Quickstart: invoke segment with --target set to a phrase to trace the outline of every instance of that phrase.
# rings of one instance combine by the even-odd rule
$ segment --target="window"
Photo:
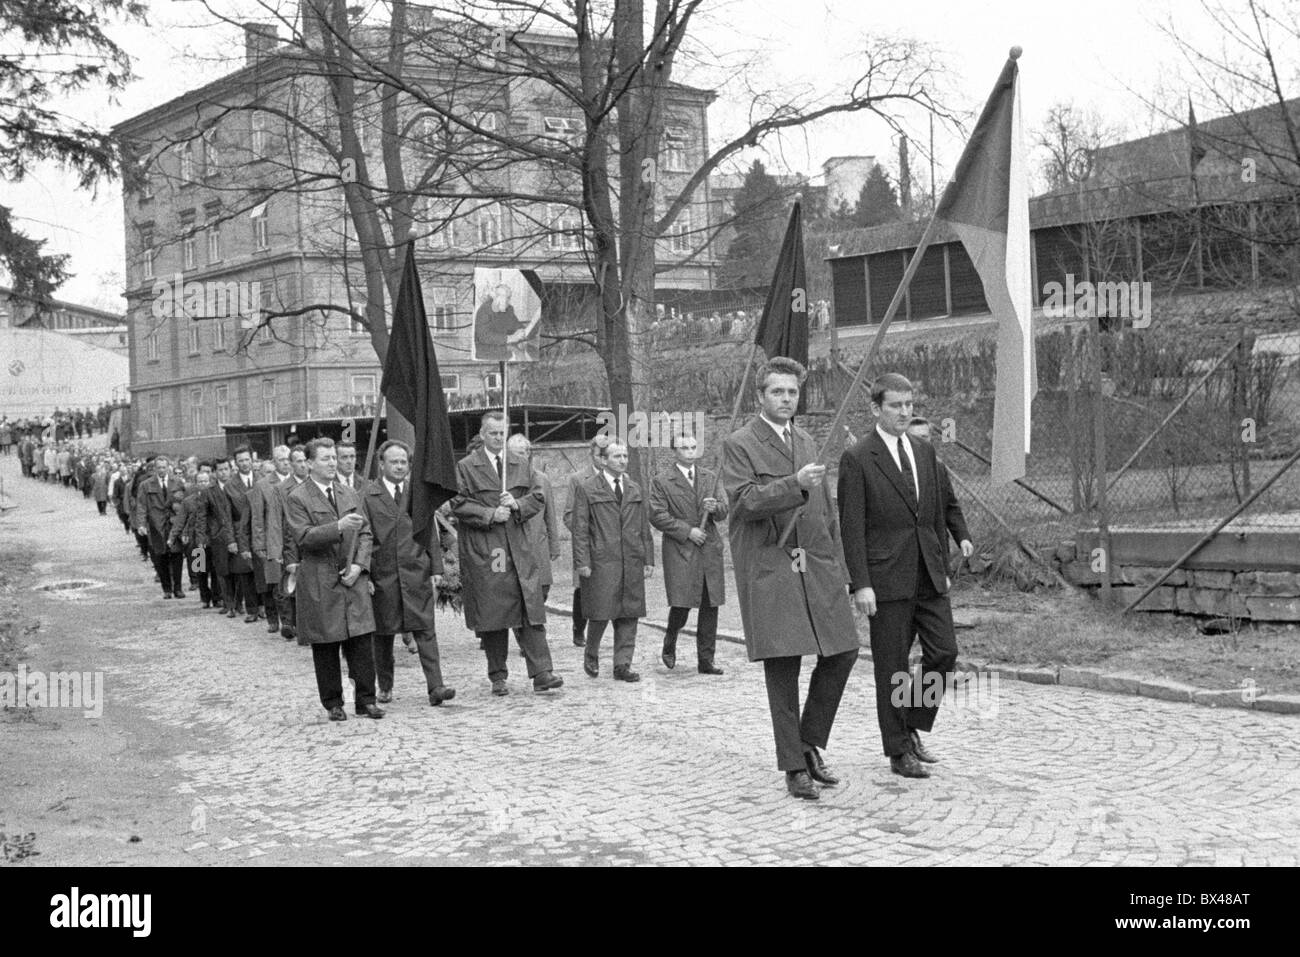
[[[195,178],[194,157],[194,148],[192,142],[186,142],[179,147],[180,158],[180,178],[182,186],[192,184]]]
[[[441,378],[444,394],[444,398],[449,404],[460,392],[460,377],[458,373],[442,373]]]
[[[223,352],[227,349],[226,342],[226,326],[227,320],[224,318],[214,318],[211,323],[214,335],[213,352]]]
[[[549,220],[551,227],[549,238],[549,245],[552,250],[573,250],[580,249],[582,245],[582,218],[579,210],[574,207],[566,205],[552,204],[549,208]]]
[[[219,263],[222,259],[221,234],[221,222],[211,222],[207,228],[207,255],[209,263]]]
[[[270,323],[265,317],[271,310],[271,297],[272,287],[271,283],[259,284],[259,309],[256,317],[257,325],[257,336],[262,345],[272,342]]]
[[[159,360],[158,335],[156,331],[148,334],[145,339],[147,360],[151,362],[155,362]]]
[[[688,139],[686,131],[680,128],[667,128],[664,132],[663,154],[664,158],[664,168],[669,171],[678,172],[686,172],[688,168]]]
[[[544,130],[548,136],[564,140],[569,145],[576,148],[581,146],[585,132],[582,121],[575,118],[553,117],[544,117]]]
[[[250,145],[253,160],[266,158],[269,143],[268,128],[268,118],[266,114],[261,112],[254,112],[251,116],[251,132]]]
[[[161,437],[161,392],[152,392],[149,398],[149,409],[150,437],[156,439]]]
[[[671,236],[671,248],[674,253],[689,253],[692,249],[693,231],[692,220],[692,208],[688,205],[680,211],[670,228]]]
[[[221,162],[220,150],[217,141],[217,132],[215,128],[210,128],[203,133],[204,162],[204,170],[205,178],[212,178],[220,172]]]
[[[185,270],[192,270],[195,266],[196,257],[195,252],[195,238],[191,227],[186,226],[187,231],[182,238],[181,242],[182,260],[182,268]]]
[[[361,406],[364,414],[372,414],[378,403],[376,376],[372,374],[351,375],[351,404],[355,406]]]
[[[204,434],[203,393],[201,388],[190,389],[190,434],[196,436]]]
[[[485,249],[492,249],[498,246],[501,240],[501,212],[499,204],[494,203],[478,207],[474,213],[474,222],[476,229],[478,247]]]
[[[496,372],[483,374],[483,383],[485,392],[489,393],[501,390],[500,374]]]
[[[214,387],[216,414],[216,425],[219,427],[229,421],[229,387],[226,385],[219,385]]]
[[[261,386],[262,398],[262,414],[264,422],[274,422],[277,418],[277,406],[275,381],[271,379],[264,379]]]
[[[425,204],[424,227],[427,231],[426,244],[430,249],[447,249],[456,245],[456,225],[453,218],[454,208],[452,201],[444,199],[432,199]]]
[[[456,292],[453,286],[431,286],[426,297],[426,310],[427,318],[434,331],[451,331],[455,325]]]
[[[250,211],[255,249],[260,251],[269,249],[269,231],[267,213],[267,202],[264,201]]]
[[[149,201],[154,199],[154,189],[150,178],[147,174],[142,176],[140,187],[140,194],[139,198],[141,202]]]
[[[146,245],[143,251],[142,258],[142,274],[144,279],[148,280],[154,278],[154,266],[155,252],[151,245]],[[150,236],[150,244],[153,237]]]
[[[192,318],[189,320],[188,335],[188,350],[190,355],[199,354],[201,345],[200,332],[200,322]]]

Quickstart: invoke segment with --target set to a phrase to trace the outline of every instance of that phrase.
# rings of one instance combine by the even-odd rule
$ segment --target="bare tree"
[[[1107,123],[1094,111],[1086,111],[1068,100],[1051,105],[1042,126],[1035,132],[1032,145],[1042,153],[1040,171],[1047,189],[1054,191],[1084,182],[1092,175],[1094,154],[1097,149],[1115,140],[1118,136],[1117,128]]]

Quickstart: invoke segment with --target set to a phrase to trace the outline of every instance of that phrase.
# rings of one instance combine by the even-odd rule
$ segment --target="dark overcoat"
[[[719,508],[702,528],[708,538],[702,546],[695,545],[689,538],[690,529],[699,526],[705,498],[712,496],[715,485],[715,473],[696,465],[694,488],[676,465],[672,465],[652,479],[650,501],[650,522],[662,535],[662,567],[668,603],[672,607],[699,608],[706,583],[710,606],[719,606],[725,603],[725,579],[722,537],[718,525],[727,515],[725,495],[719,486],[717,497]]]
[[[208,543],[212,558],[210,571],[218,576],[227,576],[230,572],[230,555],[228,549],[229,544],[236,541],[232,521],[230,498],[216,481],[204,493],[203,521],[207,531]]]
[[[843,565],[836,514],[828,483],[809,490],[801,489],[795,476],[800,468],[816,460],[816,445],[806,431],[794,426],[792,454],[766,422],[756,415],[750,423],[733,433],[723,444],[723,483],[730,505],[729,536],[738,599],[749,658],[754,661],[775,657],[836,654],[858,648],[859,644],[847,587],[848,576]],[[784,549],[777,544],[786,522],[799,506],[804,506],[792,535]]]
[[[337,514],[320,488],[309,478],[287,495],[286,530],[295,543],[299,559],[295,597],[297,638],[300,645],[335,643],[376,631],[366,571],[371,561],[372,539],[368,519],[357,533],[340,533],[337,523],[339,517],[355,510],[365,520],[365,511],[355,493],[343,486],[334,485]],[[340,571],[347,571],[349,555],[364,570],[352,587],[345,587],[340,579]]]
[[[242,558],[242,552],[251,552],[251,508],[247,494],[239,477],[235,475],[225,484],[225,492],[230,503],[232,528],[237,548],[237,552],[229,554],[229,574],[247,574],[253,571],[252,561]]]
[[[183,491],[184,485],[176,476],[168,475],[165,486],[154,476],[150,476],[141,483],[136,497],[134,519],[135,527],[146,527],[151,555],[165,555],[168,551],[168,530],[172,519],[171,496],[174,491]]]
[[[267,526],[270,513],[279,511],[281,505],[275,491],[281,477],[274,473],[257,481],[247,495],[250,511],[251,548],[255,562],[260,564],[262,580],[268,586],[277,584],[281,578],[281,556],[279,547],[273,552],[268,550]]]
[[[371,527],[372,541],[370,577],[375,589],[372,599],[376,633],[385,635],[435,630],[436,592],[431,576],[444,573],[440,543],[431,551],[423,549],[413,538],[413,527],[410,515],[410,479],[405,482],[402,506],[398,507],[383,480],[376,480],[366,488],[361,500]]]
[[[623,478],[623,498],[620,504],[603,473],[597,473],[576,484],[573,508],[573,545],[574,581],[579,582],[583,616],[597,621],[643,616],[645,612],[644,567],[654,565],[653,540],[645,498],[639,485],[625,474]],[[584,567],[592,569],[589,578],[579,578],[578,569]]]
[[[485,450],[481,448],[457,462],[459,495],[451,503],[458,525],[457,532],[463,604],[467,628],[479,632],[545,624],[545,610],[539,566],[526,523],[544,508],[544,492],[527,460],[506,452],[507,487],[520,506],[504,524],[490,521],[500,497],[500,480]]]
[[[542,487],[545,498],[544,509],[529,520],[528,528],[532,544],[533,555],[539,567],[540,582],[544,587],[553,584],[552,563],[560,557],[558,524],[556,516],[558,511],[552,484],[545,473],[538,471],[537,476]]]

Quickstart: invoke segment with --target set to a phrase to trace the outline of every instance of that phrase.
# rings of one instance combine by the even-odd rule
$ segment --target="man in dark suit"
[[[289,587],[298,566],[296,547],[292,541],[285,533],[285,517],[288,494],[307,480],[308,468],[304,447],[299,445],[289,451],[289,474],[275,486],[272,507],[267,510],[266,544],[268,559],[279,562],[281,572],[275,595],[280,622],[280,634],[286,640],[293,640],[296,636],[295,619],[296,610],[294,596]]]
[[[281,508],[276,488],[290,473],[288,446],[281,445],[273,449],[271,463],[273,470],[258,480],[248,494],[251,516],[251,541],[254,564],[254,581],[258,591],[259,601],[268,623],[267,632],[272,635],[281,630],[277,598],[282,572],[282,546],[277,542],[274,551],[268,549],[268,526],[276,520],[271,516]]]
[[[236,598],[236,607],[242,604],[245,614],[244,623],[255,623],[259,617],[258,591],[255,579],[252,549],[252,504],[248,497],[256,482],[253,470],[251,449],[244,444],[235,449],[233,457],[236,471],[224,487],[231,503],[231,519],[238,549],[230,556],[229,578]]]
[[[962,513],[951,491],[945,496],[943,475],[932,446],[905,434],[913,414],[913,387],[905,377],[889,372],[875,381],[871,394],[875,428],[841,456],[838,481],[841,533],[856,609],[871,617],[870,633],[875,677],[877,712],[884,748],[894,773],[917,779],[930,776],[924,765],[938,760],[923,744],[918,733],[931,731],[945,682],[955,666],[958,652],[948,597],[946,536],[951,533],[967,557],[974,552]],[[922,644],[921,687],[908,690],[908,654],[914,634]]]
[[[609,440],[604,434],[595,436],[589,443],[590,462],[570,475],[563,519],[566,528],[572,533],[573,504],[576,486],[586,479],[600,472],[603,452]],[[572,643],[577,647],[585,646],[587,621],[582,611],[581,592],[582,581],[575,579],[572,603]]]
[[[409,477],[410,448],[400,441],[388,440],[379,447],[380,479],[369,484],[361,498],[371,529],[373,541],[370,569],[375,630],[373,644],[379,703],[391,701],[395,666],[393,651],[395,633],[412,635],[426,681],[428,700],[433,707],[455,697],[455,689],[444,684],[435,627],[436,599],[435,588],[443,572],[442,549],[437,536],[428,551],[414,540],[410,509],[411,497]]]
[[[723,671],[714,664],[718,610],[725,600],[725,585],[723,547],[717,523],[727,517],[726,500],[714,497],[715,473],[697,465],[699,451],[696,437],[674,435],[671,444],[676,461],[652,480],[650,499],[650,522],[663,533],[662,560],[665,586],[670,607],[661,658],[668,669],[675,668],[677,634],[686,623],[690,608],[697,608],[697,671],[702,674],[719,675]]]
[[[344,441],[336,443],[338,466],[337,483],[357,493],[359,497],[365,495],[367,480],[356,472],[357,458],[357,450],[354,444]]]
[[[809,800],[819,799],[819,784],[830,787],[840,783],[819,755],[828,740],[848,676],[857,660],[859,642],[848,597],[834,504],[824,483],[826,467],[815,462],[817,444],[807,432],[791,424],[806,371],[800,363],[786,357],[773,357],[755,375],[761,414],[726,439],[723,448],[723,485],[731,509],[729,532],[738,600],[750,661],[762,660],[778,760],[791,796]],[[799,709],[799,674],[803,655],[817,655],[802,716]],[[792,516],[798,516],[786,548],[777,544],[782,531]]]
[[[214,582],[214,606],[231,618],[237,617],[236,606],[239,597],[234,593],[230,579],[230,559],[238,550],[233,526],[230,499],[224,487],[230,482],[232,469],[229,460],[222,458],[214,462],[214,481],[208,490],[203,505],[203,521],[207,531],[208,543],[207,566]]]
[[[543,692],[562,687],[563,679],[554,673],[545,630],[545,607],[536,557],[526,523],[544,507],[544,494],[527,462],[505,451],[506,421],[501,411],[484,414],[480,430],[483,446],[457,462],[458,495],[451,503],[458,525],[458,553],[466,627],[476,632],[486,656],[492,694],[500,696],[509,694],[507,654],[509,630],[514,629],[536,691]]]
[[[346,720],[340,662],[341,651],[355,686],[355,711],[358,716],[380,719],[386,713],[375,704],[372,638],[375,627],[367,575],[371,557],[372,539],[368,522],[358,496],[335,482],[337,465],[333,439],[315,438],[306,444],[310,477],[289,494],[286,509],[286,537],[293,541],[299,564],[296,594],[298,643],[311,646],[319,697],[332,722]]]
[[[171,471],[167,456],[158,456],[153,461],[154,474],[141,483],[135,502],[135,522],[138,533],[147,537],[150,557],[159,577],[165,599],[184,598],[179,565],[171,560],[168,540],[172,518],[172,493],[184,491],[184,485]]]
[[[582,582],[583,613],[589,621],[583,670],[593,679],[599,675],[599,647],[606,627],[612,619],[614,626],[613,677],[617,681],[638,682],[641,676],[632,669],[638,619],[645,614],[644,581],[654,573],[653,541],[645,498],[639,486],[626,473],[629,456],[628,446],[611,442],[603,451],[601,472],[577,484],[573,509],[573,550],[574,578]]]

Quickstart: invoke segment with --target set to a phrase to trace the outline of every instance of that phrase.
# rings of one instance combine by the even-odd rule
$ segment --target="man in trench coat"
[[[434,547],[426,551],[414,540],[410,509],[411,497],[409,477],[410,449],[405,443],[389,439],[378,448],[380,478],[367,486],[362,499],[373,537],[370,578],[373,588],[372,603],[375,620],[374,653],[379,703],[391,701],[395,666],[393,651],[395,633],[412,635],[426,681],[429,705],[436,706],[455,697],[455,689],[444,684],[435,627],[436,600],[435,587],[443,571],[442,550],[437,537],[433,541]]]
[[[527,522],[544,507],[544,493],[527,461],[505,452],[506,422],[503,412],[485,413],[480,430],[483,446],[457,462],[458,494],[451,505],[458,524],[458,551],[466,625],[478,635],[485,653],[493,695],[509,694],[507,656],[509,629],[514,629],[536,691],[548,691],[562,686],[564,680],[554,673],[545,631],[545,609],[537,557],[533,553]],[[506,491],[501,490],[504,470]]]
[[[137,533],[147,536],[150,557],[161,582],[164,599],[183,598],[184,594],[179,573],[174,574],[169,557],[168,530],[172,515],[172,492],[184,491],[184,484],[171,471],[169,460],[165,455],[154,458],[154,474],[142,482],[134,504]]]
[[[542,487],[545,500],[544,509],[529,520],[528,526],[534,554],[539,565],[541,585],[544,599],[549,598],[549,591],[553,581],[552,563],[560,557],[559,537],[557,517],[557,504],[554,500],[553,488],[546,474],[540,470],[535,470],[535,474]],[[524,459],[531,465],[531,441],[521,433],[511,435],[507,442],[507,451]]]
[[[590,678],[599,676],[599,646],[608,622],[614,621],[614,679],[637,683],[641,676],[632,669],[638,618],[645,614],[644,580],[654,572],[653,539],[649,524],[647,504],[639,485],[627,476],[628,446],[611,442],[601,452],[602,471],[577,484],[573,506],[573,547],[574,579],[581,581],[583,613],[589,622],[583,668]]]
[[[296,591],[298,644],[311,646],[320,700],[332,721],[346,720],[339,655],[341,650],[355,685],[355,711],[358,716],[382,718],[385,712],[375,704],[372,637],[375,627],[367,575],[371,559],[372,535],[361,501],[352,491],[336,483],[336,455],[332,438],[315,438],[306,444],[310,476],[287,496],[286,528],[295,545],[299,562]]]
[[[740,611],[750,661],[763,661],[779,768],[786,773],[787,788],[793,796],[814,801],[819,795],[818,785],[833,786],[839,781],[823,762],[819,750],[826,746],[847,679],[855,663],[859,644],[848,594],[834,505],[824,481],[825,467],[815,463],[816,445],[807,432],[790,424],[806,372],[800,363],[784,357],[773,357],[760,368],[756,377],[760,414],[726,439],[723,449],[723,483],[731,508],[729,533]],[[817,655],[802,716],[799,711],[798,678],[803,655]],[[785,547],[777,546],[783,528],[797,511],[798,521]]]
[[[697,608],[697,671],[702,674],[720,675],[724,672],[714,664],[718,609],[725,601],[724,555],[718,523],[726,518],[727,510],[720,486],[715,499],[715,473],[697,465],[699,451],[696,437],[674,435],[671,442],[676,462],[652,479],[650,499],[650,523],[662,533],[662,564],[669,611],[661,658],[668,669],[675,668],[677,634],[686,623],[690,608]]]
[[[276,494],[276,488],[289,473],[288,446],[277,446],[271,455],[275,471],[257,480],[247,494],[250,511],[251,539],[254,567],[254,580],[268,624],[267,633],[274,634],[281,629],[277,603],[275,597],[282,573],[281,549],[277,548],[274,552],[268,550],[267,527],[273,520],[270,516],[281,507]]]
[[[289,457],[290,473],[274,487],[274,503],[276,507],[268,509],[266,516],[266,550],[269,559],[278,560],[280,565],[280,579],[275,592],[275,598],[280,625],[280,634],[287,642],[296,638],[295,618],[296,606],[293,592],[287,590],[298,564],[296,546],[285,534],[285,519],[288,495],[306,481],[309,471],[304,446],[299,445],[290,450]]]

